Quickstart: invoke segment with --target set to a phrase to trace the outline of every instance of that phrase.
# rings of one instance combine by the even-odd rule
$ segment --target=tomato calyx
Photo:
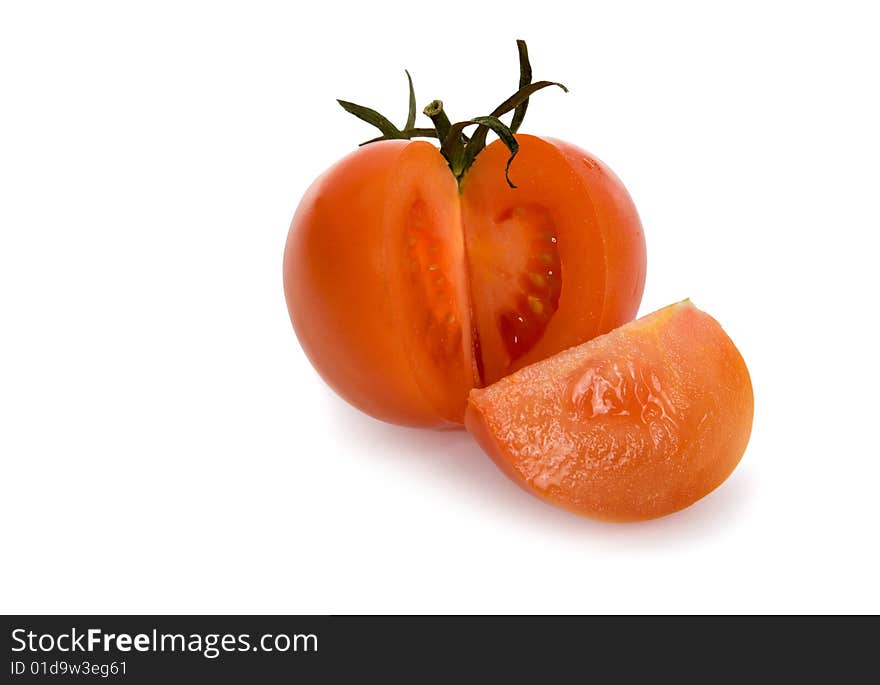
[[[440,151],[449,164],[450,169],[460,184],[479,153],[486,147],[486,139],[489,131],[494,132],[510,152],[505,169],[505,178],[510,188],[516,188],[509,175],[510,167],[519,150],[515,135],[523,121],[527,110],[530,96],[539,90],[551,86],[556,86],[568,93],[567,87],[561,83],[549,81],[532,82],[532,70],[525,41],[517,40],[520,69],[519,89],[486,116],[479,116],[457,122],[453,124],[445,113],[442,101],[434,100],[422,111],[433,122],[434,128],[415,128],[416,101],[411,75],[406,71],[409,89],[408,115],[404,126],[400,129],[386,117],[375,110],[343,100],[337,100],[343,109],[378,129],[383,134],[360,144],[364,145],[383,140],[423,138],[436,138],[440,143]],[[500,117],[513,111],[510,125],[505,124]],[[471,136],[465,135],[464,130],[472,125],[477,127]]]

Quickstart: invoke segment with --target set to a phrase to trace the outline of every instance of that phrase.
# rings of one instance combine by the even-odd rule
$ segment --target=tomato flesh
[[[481,153],[463,181],[461,197],[463,226],[465,231],[474,320],[481,351],[482,383],[491,384],[513,371],[619,326],[635,316],[644,286],[645,270],[645,243],[637,212],[621,183],[603,164],[585,152],[562,142],[520,134],[520,150],[509,171],[517,189],[508,189],[503,172],[509,152],[498,140]]]
[[[410,222],[407,228],[407,254],[411,285],[419,302],[418,308],[425,312],[424,327],[425,339],[432,357],[437,364],[442,364],[455,356],[461,346],[462,337],[461,314],[454,287],[455,280],[450,277],[452,269],[441,238],[432,233],[425,203],[419,199],[413,205],[410,212]]]
[[[748,442],[753,414],[753,395],[748,371],[737,349],[715,320],[686,301],[666,308],[591,341],[523,369],[489,387],[471,391],[465,424],[485,450],[517,484],[544,500],[583,515],[608,520],[640,520],[665,515],[692,504],[722,483],[738,464]]]
[[[473,300],[484,327],[491,326],[493,318],[506,353],[505,364],[515,361],[535,346],[558,307],[562,283],[562,272],[556,230],[551,213],[539,204],[523,205],[518,204],[508,208],[493,221],[482,224],[481,229],[468,237],[468,262],[475,290],[480,295]]]
[[[399,317],[398,330],[415,380],[424,395],[447,423],[460,423],[464,405],[462,397],[475,382],[466,268],[457,203],[457,188],[446,168],[442,166],[425,175],[404,171],[397,197],[391,202],[400,205],[403,215],[391,214],[389,261],[390,279],[389,306],[396,310]],[[436,150],[426,143],[408,151],[436,159]],[[426,161],[419,159],[418,169],[423,169]]]
[[[301,345],[315,369],[338,394],[359,409],[381,420],[405,425],[440,428],[461,425],[467,393],[475,382],[472,338],[457,185],[438,149],[426,142],[388,141],[361,147],[318,178],[301,201],[291,225],[284,256],[284,288],[290,316]]]

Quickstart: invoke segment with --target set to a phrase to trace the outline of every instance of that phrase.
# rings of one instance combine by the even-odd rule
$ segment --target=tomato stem
[[[442,101],[434,100],[425,107],[423,112],[433,123],[434,129],[414,127],[416,112],[416,99],[411,75],[406,71],[409,89],[408,114],[404,127],[400,130],[388,119],[375,110],[343,100],[337,101],[348,112],[379,129],[382,135],[364,142],[361,146],[383,140],[423,137],[437,138],[440,143],[440,151],[446,159],[459,184],[479,153],[485,148],[487,135],[490,130],[495,133],[510,152],[505,171],[505,178],[510,188],[516,188],[509,176],[510,165],[520,148],[514,135],[524,120],[530,96],[539,90],[551,86],[556,86],[568,93],[567,87],[560,83],[548,81],[532,82],[532,70],[525,41],[516,40],[520,70],[519,89],[487,116],[475,117],[452,124],[444,110]],[[513,115],[509,127],[498,118],[512,111]],[[476,129],[470,139],[464,132],[464,128],[476,124]]]
[[[496,133],[511,153],[505,168],[505,177],[509,187],[516,188],[509,176],[510,165],[519,150],[519,145],[510,129],[502,122],[493,116],[478,117],[452,125],[442,143],[441,152],[448,161],[453,172],[460,182],[475,157],[468,157],[468,151],[472,146],[480,129],[491,130]],[[479,125],[478,132],[466,144],[462,143],[463,129],[471,125]],[[479,149],[485,147],[485,135],[482,144]]]
[[[451,125],[450,121],[443,108],[443,104],[441,100],[434,100],[424,108],[423,113],[431,119],[434,125],[438,139],[442,141],[446,139]]]

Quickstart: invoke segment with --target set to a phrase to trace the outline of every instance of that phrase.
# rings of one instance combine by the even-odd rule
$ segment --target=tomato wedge
[[[665,308],[576,347],[522,369],[491,386],[471,391],[466,416],[466,427],[503,471],[525,490],[553,504],[585,516],[612,521],[643,520],[665,515],[686,507],[712,491],[728,477],[742,457],[750,435],[753,412],[753,393],[748,371],[737,348],[715,320],[686,301]]]

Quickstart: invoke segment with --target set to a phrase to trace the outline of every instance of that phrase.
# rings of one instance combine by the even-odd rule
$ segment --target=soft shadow
[[[428,468],[432,478],[446,480],[459,494],[463,493],[488,507],[501,508],[527,525],[545,528],[554,534],[570,535],[577,539],[586,536],[615,547],[665,546],[690,542],[717,536],[726,528],[738,520],[754,493],[754,483],[749,471],[739,469],[717,489],[693,505],[679,512],[654,520],[636,523],[607,523],[584,518],[553,506],[527,493],[505,476],[464,429],[440,431],[400,427],[375,420],[333,397],[327,397],[342,426],[360,442],[376,447],[372,451],[389,460],[419,460]]]
[[[368,447],[375,457],[389,462],[418,460],[435,481],[439,479],[448,482],[457,492],[492,507],[516,508],[522,501],[532,499],[505,476],[501,472],[464,429],[452,430],[435,430],[400,427],[373,419],[333,397],[330,401],[338,423],[360,443]]]

